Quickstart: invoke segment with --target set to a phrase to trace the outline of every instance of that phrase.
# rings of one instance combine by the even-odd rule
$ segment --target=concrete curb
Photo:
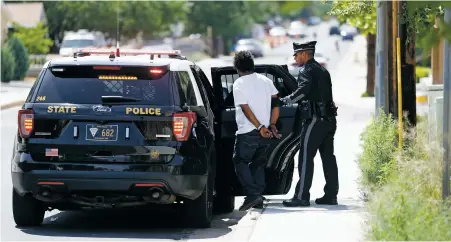
[[[0,111],[4,111],[3,110],[18,106],[20,106],[24,104],[24,100],[18,100],[16,101],[15,101],[8,103],[0,105]]]

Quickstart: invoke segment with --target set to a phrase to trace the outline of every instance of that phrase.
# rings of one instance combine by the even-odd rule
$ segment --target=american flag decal
[[[49,156],[53,157],[58,156],[58,149],[54,148],[46,148],[45,155],[45,156]]]

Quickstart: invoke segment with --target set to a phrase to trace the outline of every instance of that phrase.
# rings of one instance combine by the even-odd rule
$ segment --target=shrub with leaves
[[[9,48],[8,47],[4,47],[2,48],[1,49],[1,81],[4,82],[9,82],[13,79],[15,67],[15,61],[13,56]]]
[[[7,43],[8,47],[11,51],[14,57],[15,63],[15,71],[13,76],[13,80],[23,80],[26,75],[29,68],[29,57],[27,51],[24,46],[22,42],[17,38],[13,36],[9,38]]]
[[[398,168],[386,185],[374,193],[368,207],[370,229],[367,235],[367,240],[402,241],[414,240],[417,241],[427,241],[431,240],[438,241],[444,240],[451,241],[451,207],[450,201],[443,201],[441,197],[442,177],[442,166],[443,156],[439,143],[430,143],[427,137],[427,122],[422,122],[417,125],[416,130],[405,134],[411,142],[399,156],[398,164]]]
[[[15,25],[16,33],[15,31],[14,36],[18,38],[23,44],[27,50],[29,54],[46,54],[49,52],[50,48],[53,44],[53,42],[47,35],[48,31],[48,27],[46,27],[42,22],[33,27],[28,28],[19,25]]]
[[[362,153],[358,160],[362,175],[362,184],[364,189],[372,189],[384,185],[396,167],[395,156],[398,142],[397,125],[391,115],[387,115],[381,109],[379,117],[373,118],[361,136],[363,142],[362,147]]]

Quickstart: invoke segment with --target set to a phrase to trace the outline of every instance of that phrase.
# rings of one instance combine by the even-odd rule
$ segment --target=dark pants
[[[314,167],[314,158],[318,150],[319,150],[322,161],[326,184],[324,188],[325,196],[329,198],[336,198],[339,190],[337,161],[334,152],[334,137],[337,126],[335,118],[322,118],[314,117],[304,122],[301,130],[299,159],[298,168],[300,178],[297,184],[294,197],[303,200],[310,200],[310,190],[312,183]]]
[[[261,137],[257,129],[244,134],[238,134],[236,138],[233,157],[233,160],[238,178],[244,189],[246,196],[251,196],[262,195],[265,188],[265,175],[264,170],[267,163],[267,152],[269,145],[266,139]]]

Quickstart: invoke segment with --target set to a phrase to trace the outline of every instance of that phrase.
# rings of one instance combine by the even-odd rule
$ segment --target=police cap
[[[298,53],[302,51],[311,50],[315,50],[315,48],[317,41],[310,41],[305,43],[300,44],[302,43],[293,42],[293,48],[294,52],[293,56],[294,56]]]

